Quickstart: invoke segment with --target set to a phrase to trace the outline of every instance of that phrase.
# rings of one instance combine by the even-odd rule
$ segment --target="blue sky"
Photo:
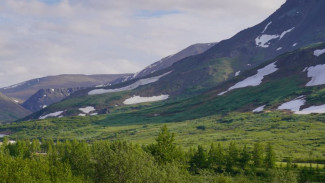
[[[262,21],[283,4],[285,0],[265,0],[261,1],[251,0],[166,0],[162,1],[146,0],[1,0],[0,7],[0,87],[11,85],[30,79],[51,75],[66,74],[100,74],[133,73],[162,58],[175,53],[192,44],[215,42],[229,38],[241,30],[254,25]]]
[[[59,3],[61,0],[38,0],[40,1],[50,5]]]
[[[180,14],[181,12],[177,10],[140,10],[135,13],[135,16],[151,18],[154,17],[158,18],[164,16],[172,15],[176,14]]]

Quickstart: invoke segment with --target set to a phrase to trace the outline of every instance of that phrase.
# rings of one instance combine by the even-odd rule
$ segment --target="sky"
[[[175,53],[195,43],[204,43],[217,42],[231,37],[241,30],[252,26],[264,20],[283,4],[286,0],[161,0],[0,0],[0,87],[4,87],[31,79],[50,75],[67,74],[104,74],[133,73],[139,71],[148,65],[162,58]]]

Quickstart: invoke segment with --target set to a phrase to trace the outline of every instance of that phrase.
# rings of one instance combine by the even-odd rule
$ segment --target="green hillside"
[[[1,93],[0,94],[0,123],[3,122],[7,122],[17,120],[26,116],[31,113],[31,112],[25,109],[18,104],[17,104],[12,100],[8,97]]]

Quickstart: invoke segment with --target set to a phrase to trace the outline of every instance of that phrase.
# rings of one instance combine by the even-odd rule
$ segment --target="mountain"
[[[148,66],[141,71],[137,73],[136,73],[132,76],[126,76],[118,79],[112,82],[111,81],[111,85],[117,84],[123,82],[130,81],[130,80],[142,78],[159,71],[167,68],[171,66],[175,63],[187,57],[200,54],[206,51],[218,43],[199,43],[190,46],[173,55],[168,56]]]
[[[66,112],[70,115],[78,115],[78,108],[88,106],[113,109],[117,106],[134,104],[149,101],[159,101],[169,99],[172,101],[191,97],[206,92],[219,85],[229,81],[234,77],[241,76],[248,71],[258,67],[267,61],[274,58],[279,55],[316,43],[325,41],[325,21],[321,20],[324,15],[325,1],[317,0],[288,0],[281,8],[261,23],[255,26],[240,32],[232,38],[220,42],[215,45],[203,53],[185,58],[175,63],[170,67],[150,74],[145,77],[131,80],[115,85],[107,87],[82,90],[77,92],[65,100],[42,111],[33,117],[57,111],[75,111],[74,113]]]
[[[288,0],[281,8],[261,23],[255,26],[242,31],[230,39],[222,41],[217,44],[205,52],[201,54],[185,58],[157,74],[172,72],[158,82],[154,83],[150,89],[149,95],[158,95],[163,93],[171,95],[190,94],[200,93],[208,88],[210,88],[233,77],[237,74],[256,67],[268,60],[286,52],[291,51],[315,43],[325,41],[325,21],[321,18],[325,16],[325,1],[319,0]]]
[[[70,138],[70,135],[75,135],[81,138],[122,138],[126,137],[132,138],[137,134],[142,134],[146,130],[156,129],[159,123],[168,123],[183,129],[192,128],[186,134],[190,136],[197,134],[198,138],[203,138],[202,134],[215,137],[211,132],[212,128],[222,134],[229,130],[236,131],[245,136],[248,132],[253,136],[260,130],[277,136],[280,129],[286,130],[289,124],[295,126],[295,131],[285,132],[294,134],[298,128],[305,135],[307,126],[299,126],[301,121],[305,122],[306,119],[313,118],[318,122],[314,124],[309,124],[317,127],[317,123],[323,124],[325,112],[325,43],[312,45],[289,52],[269,60],[257,67],[247,71],[197,96],[184,99],[168,100],[163,102],[149,103],[122,106],[114,105],[109,108],[111,113],[104,115],[97,116],[99,108],[112,98],[95,95],[89,97],[85,100],[78,98],[69,98],[59,103],[52,105],[46,110],[44,109],[25,119],[46,119],[45,121],[33,121],[11,126],[3,127],[3,131],[9,130],[20,135],[25,135],[27,130],[23,127],[38,123],[39,128],[29,127],[27,131],[39,137],[39,132],[46,136],[48,132],[54,135],[59,134],[66,138]],[[192,129],[198,126],[200,120],[200,125],[205,125],[208,130],[199,132]],[[75,117],[59,119],[47,119],[53,117],[69,117],[74,111],[81,117]],[[46,134],[39,130],[46,123],[51,123],[51,128],[47,129]],[[61,108],[71,102],[79,108]],[[116,100],[125,101],[132,101],[122,98],[120,94],[115,93]],[[247,130],[243,131],[242,125],[248,125]],[[238,137],[228,137],[228,141],[232,140]],[[312,113],[324,113],[318,116]],[[225,140],[221,134],[220,141]],[[148,138],[147,133],[142,138]],[[65,129],[68,124],[70,130]],[[264,142],[264,135],[260,137]],[[135,126],[139,127],[134,130]]]
[[[39,89],[49,89],[54,88],[52,89],[63,88],[71,88],[90,87],[94,87],[99,85],[103,85],[108,83],[111,81],[124,76],[128,76],[132,74],[108,74],[106,75],[66,75],[50,76],[31,80],[14,85],[0,89],[0,93],[1,92],[10,97],[14,98],[18,100],[24,101],[36,93]]]
[[[64,88],[60,88],[58,89],[41,89],[38,91],[22,104],[23,107],[33,112],[39,111],[39,110],[44,108],[52,104],[60,101],[65,98],[69,96],[73,93],[83,88],[68,88],[70,89]]]
[[[8,97],[1,93],[0,94],[0,123],[3,122],[8,122],[16,120],[26,116],[31,113],[31,112],[25,109],[18,104],[14,101]]]
[[[108,121],[135,121],[139,118],[144,121],[149,120],[157,120],[162,122],[166,122],[170,119],[180,121],[202,117],[217,114],[223,114],[231,112],[260,112],[264,110],[273,111],[280,109],[286,109],[297,114],[325,113],[325,43],[312,45],[289,52],[267,61],[261,65],[253,69],[244,72],[227,81],[222,83],[199,95],[185,99],[181,98],[150,105],[139,106],[138,103],[161,101],[168,99],[168,95],[163,95],[151,97],[135,96],[130,95],[133,91],[129,89],[137,85],[129,85],[129,88],[120,88],[116,89],[104,90],[98,89],[90,90],[88,97],[71,97],[59,103],[53,105],[34,114],[27,119],[36,119],[42,116],[62,111],[63,116],[73,116],[81,114],[82,108],[92,108],[92,112],[97,114],[105,106],[109,103],[108,111],[117,111],[122,114],[116,114],[113,120],[108,116]],[[137,83],[151,82],[154,83],[169,75],[167,74],[154,78],[148,78]],[[95,92],[113,92],[101,95]],[[152,118],[159,115],[159,119]],[[279,107],[283,105],[288,107]]]

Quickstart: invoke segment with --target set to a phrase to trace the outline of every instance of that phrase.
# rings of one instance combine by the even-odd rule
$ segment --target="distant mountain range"
[[[73,88],[90,87],[94,87],[99,85],[103,85],[123,76],[129,76],[132,74],[104,74],[100,75],[65,75],[51,76],[40,78],[34,79],[17,84],[8,87],[0,88],[0,92],[1,92],[8,96],[22,101],[26,101],[30,97],[35,94],[38,90],[42,89],[46,89]]]
[[[18,104],[13,100],[1,93],[0,94],[0,123],[4,122],[8,122],[22,118],[31,113],[31,112],[27,110]]]
[[[63,101],[59,103],[44,109],[39,112],[34,114],[32,118],[37,118],[42,115],[44,115],[58,111],[66,111],[62,114],[73,115],[78,115],[79,108],[90,106],[97,108],[108,108],[112,109],[116,106],[126,105],[144,102],[150,102],[164,100],[168,99],[177,101],[205,93],[214,88],[222,87],[226,83],[231,82],[233,78],[238,78],[249,77],[248,73],[252,73],[257,72],[256,68],[263,66],[271,60],[275,62],[273,59],[280,55],[296,50],[303,53],[300,49],[308,46],[312,46],[325,41],[325,21],[322,20],[325,15],[325,1],[317,0],[288,0],[281,8],[261,23],[253,27],[247,29],[240,32],[230,39],[219,42],[206,51],[199,54],[186,57],[174,63],[170,66],[157,71],[153,70],[149,72],[155,65],[150,66],[146,69],[135,76],[131,80],[125,79],[125,82],[105,87],[93,88],[78,91]],[[291,66],[294,69],[308,66],[309,67],[313,66],[313,61],[308,65],[305,61],[295,62],[290,56],[290,60],[296,64]],[[290,69],[288,63],[285,70],[288,74]],[[317,58],[310,58],[306,56],[302,58],[315,60]],[[272,66],[265,68],[265,70],[274,69]],[[231,107],[225,104],[222,106],[231,109]],[[303,80],[307,81],[306,73]],[[312,50],[307,49],[311,54]],[[144,77],[139,76],[144,73]],[[276,62],[278,65],[283,63]],[[221,91],[227,93],[227,91]]]
[[[137,74],[120,76],[108,82],[99,82],[97,87],[93,85],[83,89],[79,86],[68,84],[62,88],[72,88],[73,93],[66,89],[58,90],[51,94],[52,90],[44,90],[37,93],[22,105],[35,112],[22,120],[42,119],[54,117],[89,116],[112,113],[119,111],[118,115],[120,119],[130,120],[140,116],[143,120],[154,117],[159,115],[159,121],[165,121],[172,116],[174,120],[182,120],[211,115],[217,113],[226,113],[236,111],[260,112],[270,110],[286,110],[299,114],[317,112],[322,112],[322,107],[325,103],[324,87],[325,69],[323,65],[325,57],[325,22],[323,18],[325,14],[325,1],[319,0],[287,0],[285,4],[278,10],[264,21],[257,25],[240,32],[230,39],[215,43],[193,45],[174,55],[165,58],[147,67]],[[152,108],[148,107],[137,107],[141,103],[148,103],[157,107]],[[136,107],[125,108],[120,106],[132,106]],[[47,100],[44,95],[52,97]],[[7,95],[19,98],[18,95]],[[299,104],[292,107],[292,103]],[[50,101],[47,105],[45,101]],[[159,102],[154,105],[153,102]]]

